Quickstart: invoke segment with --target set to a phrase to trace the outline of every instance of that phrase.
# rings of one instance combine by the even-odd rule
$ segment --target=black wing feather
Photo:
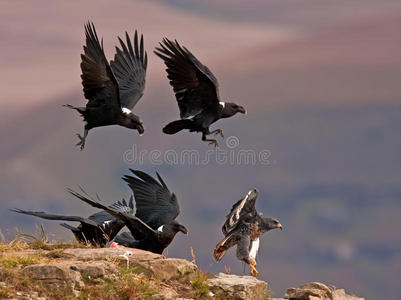
[[[81,54],[82,83],[85,97],[89,100],[88,106],[94,106],[105,105],[116,108],[120,108],[119,93],[118,83],[104,54],[103,43],[100,43],[93,23],[88,22],[85,26],[86,44],[84,47],[84,54]]]
[[[10,212],[11,211],[23,214],[35,216],[44,219],[53,220],[74,221],[84,223],[89,225],[92,226],[98,227],[100,224],[97,222],[88,218],[85,218],[77,216],[68,216],[52,214],[44,213],[46,212],[27,211],[14,208],[16,209],[10,209]]]
[[[171,193],[158,173],[157,175],[160,183],[152,177],[145,173],[138,170],[134,170],[130,169],[138,178],[126,175],[122,178],[127,182],[134,194],[136,205],[136,216],[142,220],[151,227],[155,229],[174,220],[179,215],[179,206],[175,195]]]
[[[178,103],[181,118],[185,118],[199,113],[206,108],[214,107],[217,109],[219,100],[218,83],[216,78],[211,71],[196,58],[187,48],[183,47],[176,41],[173,42],[166,38],[164,38],[159,47],[153,52],[162,59],[167,67],[168,79],[170,79],[170,84],[173,88]]]
[[[81,200],[94,207],[104,210],[116,218],[124,222],[127,227],[135,239],[143,239],[152,238],[159,233],[151,228],[141,220],[137,217],[130,214],[125,213],[106,206],[96,201],[82,195],[70,189],[68,191],[73,195]]]
[[[126,31],[126,45],[121,38],[118,38],[122,49],[116,47],[116,53],[114,59],[110,64],[119,84],[120,92],[120,98],[121,106],[132,110],[133,108],[142,96],[145,86],[145,81],[147,65],[147,52],[144,53],[144,48],[143,35],[141,35],[139,46],[138,45],[138,36],[137,31],[135,31],[134,40],[134,49],[132,46],[131,39]]]

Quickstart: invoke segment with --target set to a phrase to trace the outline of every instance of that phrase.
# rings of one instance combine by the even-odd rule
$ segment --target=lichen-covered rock
[[[220,298],[225,299],[236,299],[240,300],[245,299],[259,300],[266,299],[268,294],[267,289],[267,283],[250,276],[243,276],[231,275],[220,273],[215,277],[206,281],[206,282],[213,294]]]
[[[301,285],[299,288],[288,288],[285,294],[285,299],[296,300],[363,300],[363,298],[355,297],[356,296],[347,295],[343,289],[331,289],[322,283],[318,282],[312,282]]]

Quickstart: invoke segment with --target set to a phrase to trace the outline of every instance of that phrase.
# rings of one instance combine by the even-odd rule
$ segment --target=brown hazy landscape
[[[2,108],[0,112],[0,182],[2,202],[0,213],[1,238],[12,239],[17,227],[26,232],[35,232],[35,225],[44,224],[47,232],[55,239],[72,240],[72,235],[54,222],[13,214],[7,209],[18,208],[68,214],[90,215],[94,210],[67,194],[66,188],[81,185],[92,194],[98,193],[106,204],[130,195],[130,190],[120,178],[132,167],[154,174],[157,169],[182,205],[179,220],[189,228],[190,236],[178,235],[165,255],[172,257],[190,258],[189,248],[193,246],[200,268],[213,272],[224,271],[224,265],[230,266],[233,273],[242,274],[243,268],[232,250],[218,265],[212,258],[212,249],[222,235],[220,229],[228,209],[252,187],[261,191],[257,206],[265,214],[278,218],[284,226],[284,231],[273,231],[262,238],[258,264],[261,279],[268,281],[273,295],[282,295],[285,288],[309,281],[319,281],[339,286],[368,299],[401,299],[399,276],[401,269],[401,157],[401,3],[395,0],[381,1],[366,0],[322,2],[317,0],[247,1],[186,1],[182,0],[136,1],[34,2],[9,0],[0,3],[0,84]],[[82,92],[79,63],[84,39],[83,23],[92,20],[103,39],[107,58],[113,59],[117,36],[137,29],[144,34],[149,61],[145,94],[134,110],[144,119],[145,135],[141,137],[135,132],[118,126],[90,131],[85,151],[80,152],[76,146],[76,132],[82,133],[83,123],[77,114],[63,108],[62,104],[84,105],[85,101]],[[247,108],[248,114],[221,121],[214,126],[224,130],[226,138],[236,137],[234,148],[222,141],[220,150],[235,156],[242,150],[268,154],[267,162],[220,162],[214,152],[208,162],[202,163],[209,148],[196,134],[182,133],[172,136],[163,135],[161,127],[178,117],[178,110],[161,61],[151,52],[164,36],[180,41],[214,72],[219,81],[222,100],[238,102]],[[180,161],[175,163],[165,158],[167,153],[175,153],[179,158],[186,149],[199,154],[200,162]],[[149,155],[152,150],[161,152],[161,163],[153,161]],[[138,161],[134,154],[144,153],[144,160]]]

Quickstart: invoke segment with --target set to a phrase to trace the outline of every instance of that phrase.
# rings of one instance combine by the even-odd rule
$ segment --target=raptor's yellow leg
[[[254,266],[250,265],[251,269],[251,274],[256,277],[257,277],[258,273],[258,272]]]
[[[249,265],[253,266],[256,266],[256,260],[254,258],[250,257],[249,260],[250,258],[251,264]]]

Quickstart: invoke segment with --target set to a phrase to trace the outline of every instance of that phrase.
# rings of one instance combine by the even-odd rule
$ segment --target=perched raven
[[[50,220],[76,221],[82,223],[76,228],[65,223],[59,224],[62,226],[71,230],[78,241],[84,243],[88,242],[96,246],[104,246],[115,237],[118,233],[125,225],[120,219],[114,217],[103,210],[91,215],[87,218],[76,216],[67,216],[51,214],[40,212],[28,211],[17,209],[11,209],[11,211],[34,216]],[[133,198],[131,197],[128,204],[124,199],[111,205],[110,208],[128,214],[133,214],[134,209],[133,204]],[[70,192],[74,195],[75,192]]]
[[[121,212],[109,207],[105,206],[94,200],[76,193],[74,194],[83,201],[97,208],[103,209],[126,224],[131,233],[125,232],[117,236],[114,241],[118,244],[129,247],[141,249],[161,254],[166,247],[171,243],[178,231],[188,234],[187,228],[174,219],[179,215],[179,206],[175,195],[169,191],[166,185],[158,173],[156,172],[159,182],[152,177],[143,172],[136,170],[131,170],[138,178],[124,175],[123,179],[128,182],[133,191],[136,204],[136,212],[135,216]]]
[[[167,67],[168,78],[173,89],[179,106],[181,120],[174,121],[168,124],[163,128],[163,132],[167,134],[174,134],[184,129],[188,129],[191,132],[202,132],[202,141],[206,141],[218,147],[218,143],[216,139],[206,139],[209,134],[219,134],[224,137],[222,129],[217,129],[211,132],[209,130],[209,126],[221,118],[227,118],[233,116],[238,112],[246,114],[246,110],[241,106],[234,103],[222,102],[220,100],[217,80],[211,71],[205,66],[186,48],[181,46],[177,41],[173,42],[165,38],[158,48],[153,52],[158,56],[163,59]]]
[[[259,237],[264,233],[272,229],[278,228],[282,229],[282,225],[276,219],[264,216],[256,211],[255,205],[258,194],[257,190],[254,189],[249,191],[245,197],[234,204],[230,212],[226,217],[226,220],[222,228],[222,231],[225,236],[225,238],[217,244],[214,250],[214,257],[216,261],[220,261],[225,254],[227,250],[235,245],[237,245],[236,255],[238,259],[250,265],[252,275],[257,276],[258,272],[255,267],[257,262],[255,261],[259,246]]]
[[[92,128],[110,125],[118,125],[137,130],[141,136],[144,132],[143,123],[139,116],[135,115],[132,110],[143,94],[145,86],[145,80],[147,64],[147,54],[144,50],[143,37],[142,35],[138,46],[138,34],[135,30],[134,43],[134,48],[127,32],[126,35],[126,44],[118,37],[122,49],[116,47],[116,53],[113,61],[109,64],[105,56],[103,46],[103,40],[100,44],[93,22],[85,24],[86,44],[84,47],[84,54],[81,55],[82,84],[85,98],[88,99],[86,107],[75,107],[68,104],[64,106],[77,110],[84,119],[85,124],[83,136],[76,134],[81,141],[76,145],[83,149],[88,132]]]

